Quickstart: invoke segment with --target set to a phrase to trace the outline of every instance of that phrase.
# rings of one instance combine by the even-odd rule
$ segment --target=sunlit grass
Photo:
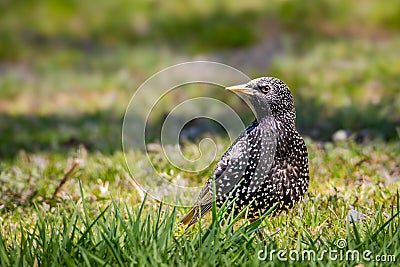
[[[318,253],[325,249],[336,249],[337,240],[344,237],[349,245],[345,249],[370,250],[375,254],[392,254],[400,257],[399,233],[398,172],[397,144],[377,142],[361,145],[350,142],[323,145],[307,141],[310,152],[311,183],[305,199],[292,210],[275,217],[267,216],[263,221],[250,224],[240,219],[235,224],[233,233],[229,223],[221,223],[223,210],[216,210],[203,218],[201,228],[196,224],[186,231],[178,226],[178,221],[186,209],[162,205],[148,197],[144,199],[130,179],[121,154],[107,155],[87,153],[82,147],[76,152],[71,152],[69,159],[65,160],[64,156],[55,154],[22,154],[13,161],[3,162],[1,166],[2,193],[0,258],[3,264],[46,265],[57,262],[61,265],[84,264],[88,265],[165,264],[181,264],[190,265],[219,264],[227,265],[231,262],[255,265],[272,262],[260,262],[257,257],[259,250],[311,249]],[[79,164],[60,191],[54,200],[52,195],[60,180],[70,168],[73,161]],[[360,216],[360,220],[352,224],[349,216],[352,212]],[[39,192],[27,199],[21,199],[33,189]],[[147,156],[136,152],[138,162]],[[169,173],[168,164],[160,169]],[[326,257],[325,262],[337,263],[346,261],[330,261]],[[186,175],[176,170],[176,175]],[[14,188],[20,188],[15,192],[10,192]],[[274,257],[275,264],[280,261]]]

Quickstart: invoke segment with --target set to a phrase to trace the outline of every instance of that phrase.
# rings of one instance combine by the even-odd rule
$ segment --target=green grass
[[[18,225],[15,230],[4,230],[13,241],[4,240],[4,236],[0,236],[0,262],[4,265],[31,265],[35,263],[44,266],[56,263],[65,266],[84,265],[88,266],[109,265],[147,265],[174,264],[195,266],[212,265],[230,265],[231,261],[237,264],[254,265],[283,263],[276,259],[260,262],[257,257],[260,250],[286,250],[290,249],[298,251],[311,250],[320,256],[323,250],[336,249],[336,241],[340,238],[346,239],[348,244],[345,249],[361,251],[369,250],[375,255],[395,255],[397,259],[400,255],[399,195],[393,196],[392,207],[387,214],[382,206],[376,208],[376,213],[359,223],[349,223],[339,213],[339,220],[332,216],[322,217],[323,211],[312,209],[312,205],[300,205],[306,211],[288,215],[283,219],[277,219],[284,223],[280,229],[276,229],[273,222],[268,221],[260,226],[260,220],[250,224],[242,223],[232,232],[230,225],[238,220],[233,219],[220,226],[222,219],[221,212],[215,213],[210,223],[202,228],[195,226],[187,232],[179,232],[177,228],[176,209],[160,205],[148,207],[148,201],[144,200],[140,207],[134,208],[113,201],[104,208],[95,208],[87,204],[82,194],[82,201],[78,204],[70,202],[73,207],[68,215],[59,208],[48,214],[36,208],[36,221],[29,227]],[[323,232],[316,236],[312,231],[327,223],[327,219],[339,221],[339,223],[333,224],[329,233]],[[321,263],[334,264],[353,264],[359,261],[333,260],[326,258]],[[260,232],[265,236],[261,241],[255,233]],[[304,262],[305,266],[311,262]]]
[[[240,264],[253,265],[280,263],[275,254],[273,261],[260,261],[256,258],[260,250],[274,251],[293,249],[297,251],[312,250],[319,256],[323,250],[335,250],[337,239],[344,238],[348,244],[346,250],[371,251],[373,255],[395,255],[397,262],[400,256],[400,211],[398,191],[399,180],[391,180],[398,177],[398,144],[378,142],[361,145],[352,142],[324,144],[307,140],[310,151],[311,184],[306,199],[289,212],[252,223],[237,219],[221,224],[224,219],[223,210],[216,210],[202,221],[202,227],[194,226],[186,231],[178,227],[178,220],[185,210],[164,205],[142,196],[130,181],[120,152],[110,156],[88,153],[82,146],[78,152],[71,152],[66,161],[63,155],[22,154],[13,160],[1,165],[2,197],[0,244],[0,260],[2,265],[63,265],[160,265],[178,264],[191,266]],[[58,198],[52,198],[55,189],[74,162],[79,163],[60,190]],[[354,264],[359,261],[331,260],[327,257],[322,261],[327,264]],[[351,223],[348,217],[350,210],[363,214],[359,222]],[[160,170],[169,173],[168,164],[164,164],[165,159],[160,160]],[[146,156],[140,153],[136,153],[138,165]],[[229,225],[236,220],[233,233]],[[186,175],[175,169],[174,175]],[[359,260],[366,265],[375,263]],[[305,266],[316,262],[303,262]]]
[[[286,250],[290,249],[298,251],[311,250],[320,255],[323,250],[336,249],[335,241],[339,238],[347,239],[348,246],[344,249],[361,251],[370,250],[375,255],[379,254],[383,255],[394,254],[398,259],[400,251],[399,201],[398,194],[393,207],[389,214],[384,214],[382,207],[377,207],[377,212],[369,218],[370,222],[352,223],[343,221],[340,228],[344,233],[334,231],[329,235],[320,234],[316,237],[309,231],[322,225],[316,217],[322,218],[317,210],[311,210],[296,216],[290,215],[283,220],[288,224],[277,231],[269,223],[260,225],[259,221],[248,224],[242,224],[232,232],[230,225],[238,220],[234,219],[227,222],[221,227],[221,214],[215,212],[211,222],[202,228],[195,228],[183,233],[177,233],[176,216],[176,209],[160,206],[147,208],[145,199],[140,207],[134,209],[120,203],[113,202],[105,208],[90,208],[83,197],[81,204],[70,203],[74,206],[69,216],[58,210],[50,214],[44,213],[37,209],[37,220],[29,230],[22,226],[18,226],[7,234],[14,239],[10,244],[0,235],[0,262],[4,265],[30,265],[37,264],[44,266],[55,264],[69,266],[83,265],[90,266],[163,265],[203,266],[208,265],[229,265],[233,262],[240,265],[283,264],[276,259],[261,263],[257,257],[260,250]],[[344,260],[330,261],[326,259],[320,263],[331,264],[353,264],[357,262]],[[279,240],[280,232],[287,230],[287,241]],[[254,233],[259,231],[264,232],[264,240],[258,239]],[[265,234],[271,227],[275,234]],[[317,262],[304,262],[306,266]]]

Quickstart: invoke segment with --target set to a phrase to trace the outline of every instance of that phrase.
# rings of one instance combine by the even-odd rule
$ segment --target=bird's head
[[[259,120],[265,117],[272,116],[280,120],[294,123],[295,113],[292,94],[286,84],[278,78],[270,77],[262,77],[260,78],[254,79],[245,84],[227,87],[226,89],[235,92],[242,93],[249,97],[249,99],[257,114],[257,119]]]

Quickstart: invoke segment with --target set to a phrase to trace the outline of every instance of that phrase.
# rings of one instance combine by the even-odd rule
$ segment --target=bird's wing
[[[215,183],[216,193],[216,197],[221,197],[233,189],[237,185],[246,169],[248,164],[250,154],[249,153],[249,146],[255,145],[259,132],[256,126],[259,124],[255,121],[248,126],[234,142],[231,146],[223,155],[216,165],[212,175],[202,189],[193,206],[186,215],[182,218],[181,223],[190,225],[197,221],[198,217],[203,215],[211,209],[213,198],[213,179]]]

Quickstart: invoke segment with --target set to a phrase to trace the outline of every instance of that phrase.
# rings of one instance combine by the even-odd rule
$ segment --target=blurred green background
[[[90,151],[100,151],[105,154],[121,150],[121,128],[124,111],[135,89],[152,74],[173,64],[197,59],[218,61],[235,67],[253,78],[261,76],[276,76],[285,81],[294,92],[297,111],[297,125],[302,134],[316,140],[331,141],[339,129],[361,142],[371,139],[394,140],[399,139],[400,111],[400,2],[395,0],[379,1],[312,0],[298,1],[281,0],[263,1],[252,0],[239,2],[235,1],[94,1],[6,1],[0,1],[0,157],[6,160],[14,158],[21,149],[30,152],[75,150],[81,143]],[[241,109],[242,103],[233,95],[222,92],[218,97]],[[170,98],[171,106],[176,98]]]

